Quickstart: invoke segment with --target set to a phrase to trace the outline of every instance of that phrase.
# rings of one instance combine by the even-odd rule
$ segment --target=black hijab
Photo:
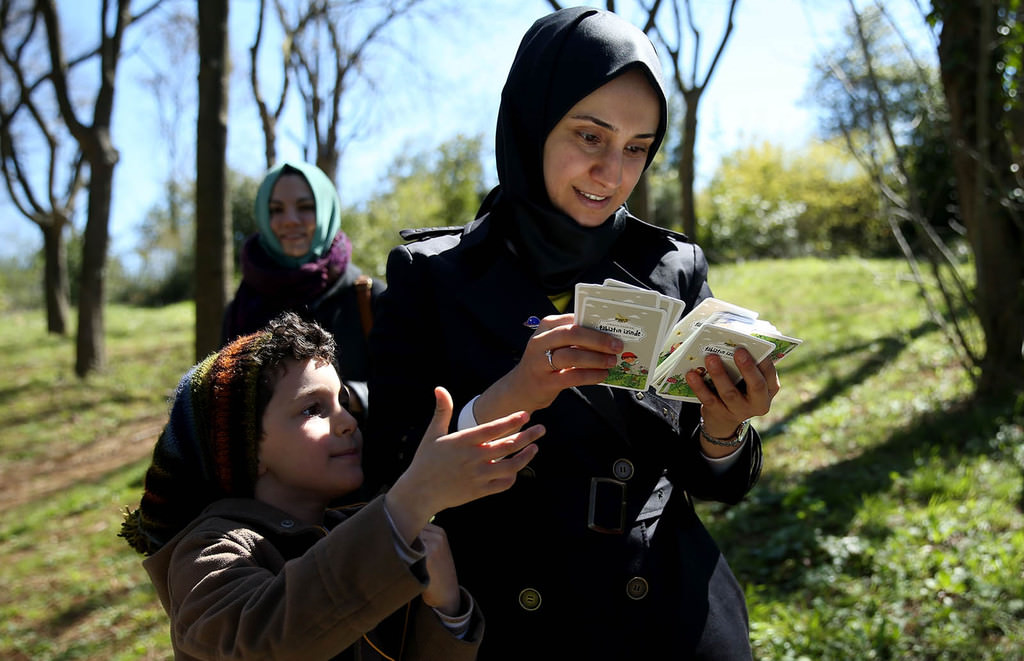
[[[584,227],[553,206],[546,191],[543,173],[543,146],[550,131],[577,102],[628,69],[640,68],[647,76],[660,101],[660,122],[644,168],[649,167],[666,133],[667,104],[659,59],[651,41],[643,32],[614,13],[584,6],[556,11],[536,21],[523,37],[502,92],[496,131],[496,161],[499,185],[486,199],[477,216],[488,211],[549,295],[567,290],[581,271],[600,260],[609,250],[625,224],[626,210],[620,207],[600,227]]]

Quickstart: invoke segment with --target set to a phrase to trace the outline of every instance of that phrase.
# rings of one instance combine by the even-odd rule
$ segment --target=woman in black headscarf
[[[701,249],[683,236],[645,223],[629,214],[624,203],[665,137],[666,101],[658,58],[648,37],[615,14],[585,7],[557,11],[537,21],[524,37],[504,87],[498,118],[496,152],[499,186],[488,196],[474,221],[461,228],[407,233],[415,242],[393,249],[371,343],[370,430],[364,465],[370,479],[386,485],[410,459],[422,430],[405,421],[429,419],[434,384],[446,386],[461,409],[460,427],[522,409],[548,429],[535,458],[509,491],[439,514],[461,574],[489,619],[480,659],[567,658],[592,659],[677,658],[745,659],[751,656],[745,598],[723,557],[694,512],[691,497],[737,503],[757,481],[761,460],[761,440],[745,421],[767,412],[780,384],[771,363],[756,365],[744,350],[735,358],[748,387],[741,393],[726,375],[720,359],[706,360],[718,394],[694,379],[701,405],[666,400],[653,393],[600,386],[622,345],[614,336],[573,324],[573,285],[612,278],[682,299],[688,310],[711,294],[706,281],[707,264]]]

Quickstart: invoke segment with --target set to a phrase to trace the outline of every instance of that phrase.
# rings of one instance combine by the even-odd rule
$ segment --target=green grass
[[[755,655],[764,659],[1024,659],[1024,518],[1021,513],[1024,455],[1020,392],[1003,403],[970,401],[971,386],[954,353],[927,314],[902,263],[853,260],[834,261],[802,260],[711,269],[715,295],[754,308],[781,329],[804,338],[805,344],[778,365],[783,386],[770,415],[758,422],[764,436],[765,466],[762,480],[747,500],[732,509],[702,503],[701,513],[747,591]]]
[[[930,321],[902,262],[850,260],[757,262],[711,268],[715,295],[755,309],[785,332],[804,338],[804,345],[778,365],[783,386],[770,415],[756,422],[765,439],[765,467],[762,481],[742,504],[729,508],[703,503],[698,508],[747,592],[755,652],[758,659],[1020,659],[1024,634],[1024,517],[1021,513],[1024,449],[1020,403],[970,401],[970,386],[949,345]],[[166,397],[192,361],[192,306],[180,305],[154,310],[112,306],[107,313],[108,370],[81,382],[73,376],[74,339],[47,337],[41,311],[6,313],[0,336],[0,546],[0,659],[169,659],[167,621],[136,555],[117,536],[121,508],[138,500],[149,451],[166,413]]]
[[[42,311],[7,313],[0,334],[0,368],[5,376],[0,392],[0,558],[0,659],[170,659],[166,619],[136,555],[116,536],[121,508],[139,500],[142,474],[167,410],[167,398],[193,357],[193,307],[179,305],[156,310],[111,306],[107,312],[107,369],[82,381],[74,376],[74,339],[47,336]]]

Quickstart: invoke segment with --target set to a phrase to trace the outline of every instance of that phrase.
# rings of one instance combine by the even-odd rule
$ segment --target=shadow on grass
[[[713,515],[706,519],[738,576],[763,586],[771,596],[782,598],[798,589],[807,570],[829,560],[821,544],[823,536],[843,536],[866,497],[891,489],[894,477],[914,471],[922,454],[940,459],[952,469],[965,456],[993,452],[993,448],[981,439],[992,439],[1002,423],[1014,418],[1016,395],[1010,394],[1002,401],[979,402],[969,399],[948,403],[944,410],[925,413],[912,425],[894,432],[887,440],[850,459],[811,471],[796,486],[764,478],[743,503],[733,507],[708,502],[700,507]],[[888,366],[917,338],[935,331],[936,325],[929,320],[906,332],[877,338],[855,347],[845,346],[814,358],[818,366],[871,350],[851,373],[831,380],[813,397],[761,430],[766,448],[783,433],[790,421],[812,412],[843,396]],[[889,536],[891,529],[882,527],[861,533],[876,542]]]
[[[83,419],[92,414],[102,405],[114,410],[118,407],[122,409],[144,407],[162,414],[166,409],[166,403],[152,403],[153,397],[150,392],[126,390],[115,383],[93,384],[87,398],[65,390],[60,387],[38,388],[37,393],[27,398],[23,392],[16,397],[19,402],[29,401],[33,404],[17,410],[12,406],[4,407],[4,396],[0,390],[0,408],[4,409],[0,419],[5,429],[13,430],[23,425],[37,424],[42,414],[50,415],[50,408],[59,406],[59,416],[52,424],[58,424],[62,421],[73,421]]]
[[[1014,400],[1009,398],[1004,402],[977,402],[969,400],[953,403],[945,410],[924,415],[911,427],[895,433],[886,441],[850,459],[826,466],[810,473],[795,487],[763,480],[744,502],[734,507],[704,504],[708,510],[716,513],[710,528],[741,580],[760,584],[769,598],[784,599],[802,585],[802,576],[809,569],[828,561],[828,554],[821,544],[823,536],[843,536],[866,497],[889,490],[895,476],[913,472],[921,455],[942,460],[951,470],[967,456],[993,452],[993,447],[981,440],[994,437],[1001,423],[1013,418]],[[863,531],[860,535],[875,542],[886,539],[891,529],[884,527]],[[765,444],[769,446],[773,439],[767,437]]]
[[[768,427],[759,429],[763,437],[768,438],[783,431],[789,422],[824,406],[829,402],[850,391],[894,362],[898,356],[915,340],[922,336],[935,331],[937,327],[935,323],[928,321],[907,332],[873,339],[856,346],[843,346],[830,353],[814,355],[814,365],[818,366],[836,361],[846,361],[851,356],[871,348],[876,347],[860,364],[854,371],[842,378],[833,378],[813,397],[795,407],[785,416],[775,421]]]
[[[47,628],[54,633],[55,637],[61,632],[76,627],[96,613],[109,608],[111,604],[121,603],[129,592],[133,590],[134,586],[125,586],[115,590],[99,591],[80,597],[71,599],[61,608],[54,611],[52,616],[47,623]]]

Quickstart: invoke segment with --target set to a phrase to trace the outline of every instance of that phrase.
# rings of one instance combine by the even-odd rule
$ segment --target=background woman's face
[[[285,174],[278,178],[272,190],[269,203],[269,215],[270,227],[281,247],[284,254],[290,257],[300,258],[308,254],[311,248],[316,227],[316,211],[315,200],[310,186],[303,176],[296,174]]]
[[[613,79],[581,100],[568,111],[550,132],[545,142],[543,154],[543,171],[546,190],[553,205],[584,227],[600,226],[629,196],[643,172],[649,151],[655,139],[660,119],[660,100],[644,74],[637,70],[631,70]]]

